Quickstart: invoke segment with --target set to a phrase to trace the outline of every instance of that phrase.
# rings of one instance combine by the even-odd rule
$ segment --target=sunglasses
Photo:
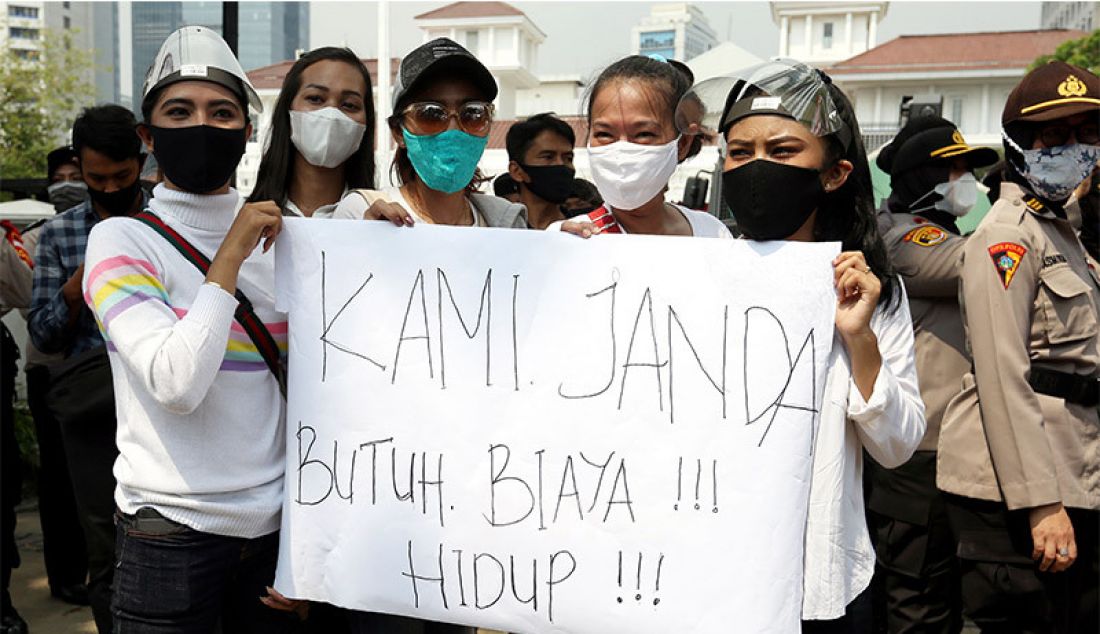
[[[493,104],[479,101],[471,101],[463,104],[456,110],[451,110],[436,102],[420,102],[411,104],[401,113],[407,130],[416,135],[434,135],[447,130],[451,118],[455,118],[460,129],[472,135],[482,137],[487,135],[491,128],[494,109]]]
[[[1082,123],[1076,126],[1071,126],[1063,124],[1056,124],[1043,127],[1038,130],[1038,137],[1046,147],[1056,147],[1068,144],[1071,132],[1078,143],[1091,145],[1100,143],[1100,124],[1091,121]]]

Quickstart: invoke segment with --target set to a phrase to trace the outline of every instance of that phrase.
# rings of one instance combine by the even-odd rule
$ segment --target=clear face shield
[[[696,84],[679,102],[675,116],[676,125],[683,135],[702,135],[706,141],[717,139],[724,144],[724,134],[734,122],[748,116],[766,114],[784,116],[799,122],[815,135],[820,137],[835,134],[847,149],[851,144],[852,132],[840,118],[838,108],[828,89],[829,79],[814,68],[791,59],[779,59],[751,66],[720,77],[712,78]]]

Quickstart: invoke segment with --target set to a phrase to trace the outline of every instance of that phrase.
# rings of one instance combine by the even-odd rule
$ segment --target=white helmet
[[[181,81],[210,81],[224,86],[240,96],[256,111],[262,112],[263,108],[259,96],[249,81],[239,62],[225,41],[214,30],[199,26],[185,26],[172,33],[166,38],[144,80],[142,107],[147,107],[151,95],[164,86]]]

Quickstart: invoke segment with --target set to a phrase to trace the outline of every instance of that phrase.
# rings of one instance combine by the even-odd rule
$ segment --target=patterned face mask
[[[1035,193],[1046,200],[1059,201],[1067,199],[1073,191],[1092,171],[1100,158],[1100,146],[1077,143],[1049,148],[1023,150],[1006,133],[1002,132],[1005,142],[1022,155],[1024,164],[1020,172],[1030,185]]]

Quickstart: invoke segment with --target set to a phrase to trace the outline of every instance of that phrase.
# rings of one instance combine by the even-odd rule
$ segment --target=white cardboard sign
[[[398,228],[382,222],[288,219],[277,244],[277,294],[290,323],[286,498],[276,587],[283,594],[352,608],[522,632],[798,632],[803,553],[813,442],[833,333],[834,296],[831,263],[838,245],[608,235],[585,240],[562,233],[424,226]]]

